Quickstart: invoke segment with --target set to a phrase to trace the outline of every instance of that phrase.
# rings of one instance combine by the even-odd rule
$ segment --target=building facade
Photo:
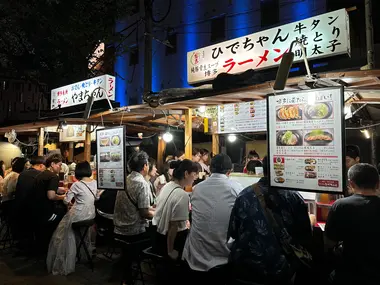
[[[168,88],[184,88],[189,87],[187,80],[187,52],[203,47],[289,23],[301,20],[334,10],[351,7],[365,1],[353,0],[346,1],[324,0],[221,0],[217,1],[207,0],[155,0],[152,8],[154,21],[152,35],[145,35],[152,37],[152,91],[156,92]],[[141,103],[142,99],[144,80],[144,24],[139,13],[117,23],[116,30],[120,31],[129,25],[133,25],[123,33],[126,37],[124,43],[127,47],[127,52],[117,57],[115,65],[116,87],[116,100],[120,102],[122,106]],[[366,64],[365,60],[366,52],[355,45],[356,42],[365,43],[365,35],[364,8],[353,17],[359,18],[362,23],[360,27],[351,25],[351,32],[356,41],[352,45],[352,56],[357,62],[350,61],[349,66],[359,67]],[[331,66],[329,58],[328,62],[321,62],[311,66],[313,72],[320,72],[324,70],[337,70],[340,66]],[[303,68],[298,68],[299,74],[292,75],[301,75],[305,73]],[[144,10],[140,3],[140,13]]]

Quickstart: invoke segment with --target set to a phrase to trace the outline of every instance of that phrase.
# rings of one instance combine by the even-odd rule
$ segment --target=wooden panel
[[[43,156],[44,144],[44,128],[40,128],[39,132],[38,149],[38,156]]]
[[[84,151],[84,160],[90,162],[91,156],[91,125],[88,124],[86,130],[85,142]]]
[[[164,154],[166,146],[166,142],[163,140],[161,136],[160,136],[158,140],[157,158],[157,169],[160,171],[162,171],[164,162]]]
[[[217,134],[213,134],[212,137],[212,153],[215,155],[219,154],[219,135]]]

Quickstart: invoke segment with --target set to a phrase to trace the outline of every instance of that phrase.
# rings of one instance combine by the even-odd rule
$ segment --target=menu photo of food
[[[105,147],[110,145],[110,138],[108,137],[103,137],[101,138],[100,139],[100,147]]]
[[[322,120],[332,118],[333,114],[333,107],[332,102],[322,102],[311,105],[306,105],[304,114],[306,119],[311,120]]]
[[[285,130],[283,131],[277,131],[276,134],[276,145],[279,146],[302,146],[303,144],[303,132],[300,130]]]
[[[118,135],[113,135],[111,139],[111,142],[113,146],[117,146],[120,145],[121,141],[120,136]]]
[[[116,162],[121,161],[122,157],[122,156],[121,152],[114,152],[110,154],[110,159],[112,162]]]
[[[333,145],[334,135],[334,130],[332,129],[322,130],[318,129],[320,130],[306,130],[305,133],[304,139],[305,145],[314,146],[324,146]]]
[[[302,120],[302,107],[299,105],[288,105],[286,106],[282,106],[276,109],[276,115],[277,121],[287,121]]]
[[[110,152],[102,152],[104,153],[100,153],[100,162],[110,162],[111,160],[111,156]]]
[[[284,175],[285,163],[285,159],[282,157],[274,157],[274,162],[275,176],[274,180],[276,184],[277,183],[281,184],[285,182]]]

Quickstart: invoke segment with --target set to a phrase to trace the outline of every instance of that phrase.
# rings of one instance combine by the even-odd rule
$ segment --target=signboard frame
[[[127,168],[126,149],[125,145],[126,141],[126,126],[122,125],[124,126],[109,127],[102,129],[96,130],[97,151],[96,156],[96,162],[97,180],[97,184],[99,189],[118,191],[122,191],[126,189],[126,174]],[[99,169],[100,163],[100,140],[99,133],[102,132],[111,130],[115,130],[116,129],[122,129],[122,131],[123,135],[122,135],[120,144],[122,145],[122,149],[123,155],[122,163],[123,167],[122,172],[123,178],[124,188],[115,188],[105,187],[101,186],[100,180],[100,171],[99,173],[100,167]]]
[[[318,59],[342,55],[351,55],[351,46],[349,16],[345,9],[339,9],[339,10],[328,12],[290,23],[264,30],[193,50],[187,53],[187,82],[191,85],[210,81],[214,79],[220,74],[224,73],[231,74],[238,74],[250,69],[257,71],[272,68],[278,66],[284,52],[288,51],[292,41],[297,39],[302,41],[305,46],[308,60]],[[297,44],[292,51],[296,54],[294,61],[295,63],[303,61],[301,48]]]
[[[278,189],[296,191],[309,192],[329,194],[341,194],[347,195],[347,172],[345,163],[346,151],[346,132],[345,125],[344,102],[344,87],[342,86],[340,87],[332,87],[313,89],[307,90],[295,91],[281,92],[280,94],[276,94],[272,93],[267,95],[267,147],[268,171],[269,187],[274,189]],[[341,170],[342,184],[342,191],[325,191],[317,189],[313,189],[293,188],[289,187],[275,186],[271,185],[272,170],[272,166],[273,162],[271,158],[270,132],[270,114],[269,110],[270,106],[269,98],[280,95],[285,95],[301,93],[312,93],[317,91],[330,90],[337,90],[338,88],[340,91],[340,95],[341,101],[340,108],[341,138],[342,160]],[[334,112],[338,115],[339,113]]]

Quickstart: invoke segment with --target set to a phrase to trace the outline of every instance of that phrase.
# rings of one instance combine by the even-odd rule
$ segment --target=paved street
[[[95,261],[95,269],[93,273],[85,264],[78,264],[76,268],[76,272],[66,277],[64,276],[56,276],[48,275],[45,269],[42,261],[38,262],[34,260],[23,257],[15,257],[10,251],[0,251],[0,285],[57,285],[86,285],[109,284],[111,285],[120,283],[116,281],[110,283],[109,280],[111,273],[112,263],[99,254]]]

